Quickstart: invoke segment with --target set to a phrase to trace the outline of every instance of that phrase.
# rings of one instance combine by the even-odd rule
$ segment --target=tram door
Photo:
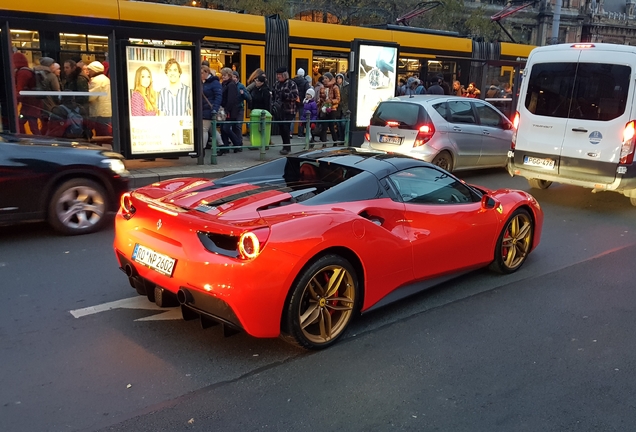
[[[251,74],[258,68],[265,69],[265,46],[242,45],[241,50],[241,64],[242,66],[240,70],[241,77],[241,81],[247,88],[248,84],[248,80]],[[249,118],[249,110],[245,106],[244,115],[247,121]],[[243,124],[243,132],[244,134],[248,132],[248,124],[247,122]]]
[[[292,49],[291,58],[291,69],[289,72],[291,77],[296,76],[297,71],[301,68],[305,71],[305,75],[311,76],[313,67],[312,63],[313,54],[313,50]],[[294,124],[293,132],[297,134],[297,129],[298,125]],[[301,101],[305,95],[299,95]]]

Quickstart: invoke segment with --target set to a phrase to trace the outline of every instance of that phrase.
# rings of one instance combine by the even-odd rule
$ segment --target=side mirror
[[[491,209],[495,208],[498,204],[497,201],[488,195],[483,195],[481,201],[481,207],[484,209]]]

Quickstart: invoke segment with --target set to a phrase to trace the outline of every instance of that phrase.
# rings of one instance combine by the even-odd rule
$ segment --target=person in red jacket
[[[15,52],[13,55],[13,63],[15,70],[15,84],[17,100],[20,105],[19,120],[19,133],[26,134],[25,124],[29,123],[29,128],[32,134],[36,135],[40,135],[38,123],[38,118],[41,112],[40,105],[40,100],[33,96],[24,96],[19,93],[24,90],[36,90],[36,81],[35,72],[29,67],[27,58],[22,52]]]

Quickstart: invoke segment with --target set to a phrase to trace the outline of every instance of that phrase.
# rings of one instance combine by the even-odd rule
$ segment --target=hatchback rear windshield
[[[421,123],[425,122],[427,118],[424,108],[420,104],[392,101],[387,101],[380,104],[374,113],[371,122],[371,126],[386,126],[388,121],[395,122],[399,122],[399,128],[417,129]]]
[[[525,107],[534,114],[549,117],[572,118],[588,120],[608,121],[621,116],[625,110],[631,71],[629,66],[612,64],[596,63],[540,63],[534,65],[531,70],[525,102]]]

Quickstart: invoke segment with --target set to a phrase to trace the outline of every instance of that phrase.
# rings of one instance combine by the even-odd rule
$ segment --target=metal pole
[[[551,39],[550,44],[558,44],[559,31],[562,0],[556,0],[556,3],[553,17],[552,28],[552,35]]]
[[[344,146],[348,148],[350,144],[349,140],[350,128],[350,115],[351,113],[348,109],[345,116],[345,125]]]
[[[260,118],[260,124],[259,122],[260,128],[261,139],[260,152],[260,160],[263,161],[266,159],[266,152],[265,148],[269,143],[268,141],[266,144],[266,121],[265,123],[266,115],[266,111],[261,109]]]
[[[306,150],[309,149],[310,138],[311,136],[311,112],[309,111],[305,111],[306,118],[305,133],[305,145],[304,149]]]
[[[212,135],[211,151],[212,151],[210,162],[211,164],[216,165],[217,163],[217,113],[213,108],[211,113],[212,117],[212,121],[211,126],[209,131]]]

